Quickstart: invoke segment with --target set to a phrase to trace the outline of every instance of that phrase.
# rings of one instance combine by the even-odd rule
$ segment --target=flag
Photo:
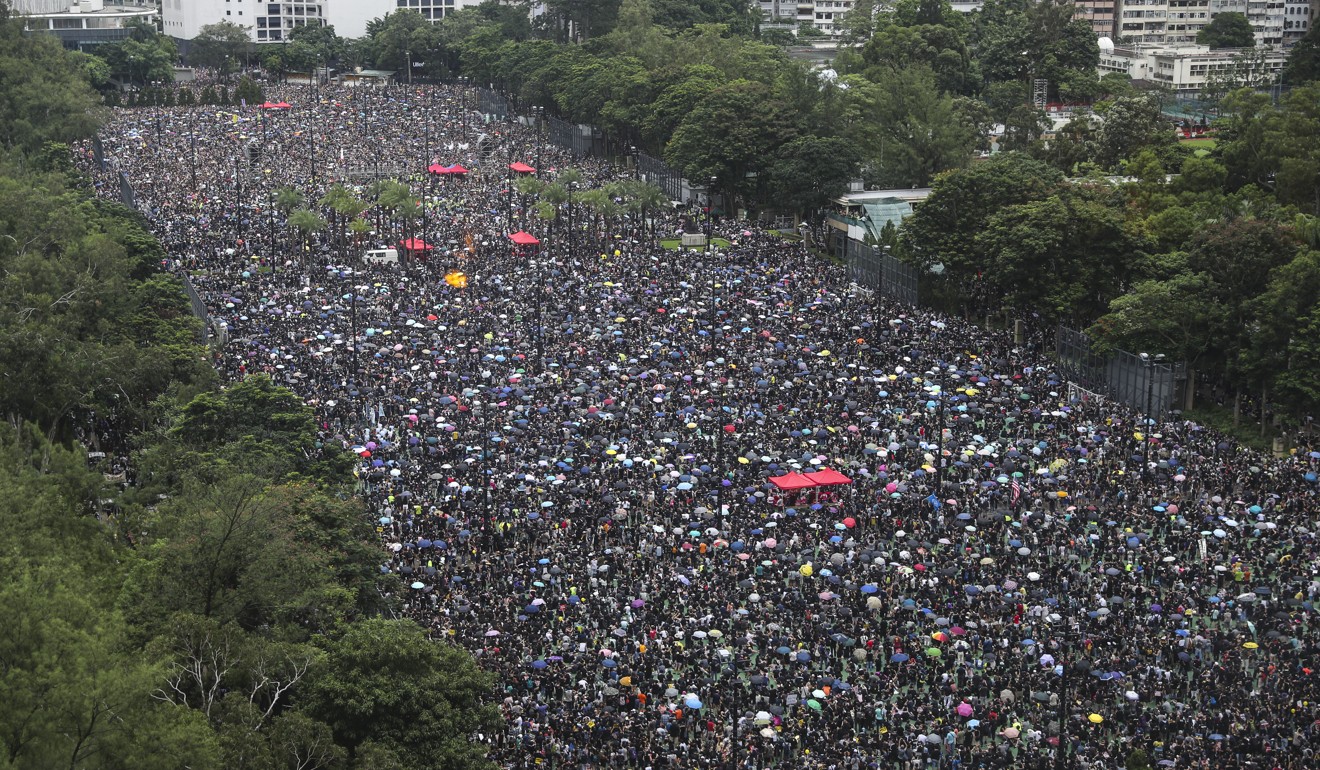
[[[1019,483],[1015,478],[1011,484],[1011,504],[1016,505],[1021,495],[1021,488]]]

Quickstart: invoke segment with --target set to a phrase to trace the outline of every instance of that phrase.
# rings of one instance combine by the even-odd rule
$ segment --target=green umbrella
[[[939,657],[943,654],[940,648],[934,647],[930,647],[925,650],[926,655],[930,657]]]
[[[821,711],[823,705],[818,701],[814,699],[809,699],[807,702],[807,706],[811,709],[815,711]]]

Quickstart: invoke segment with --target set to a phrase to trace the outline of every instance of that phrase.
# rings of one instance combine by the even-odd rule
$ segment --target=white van
[[[364,263],[371,264],[397,264],[399,260],[398,249],[388,248],[377,249],[369,250],[364,253],[363,259]]]

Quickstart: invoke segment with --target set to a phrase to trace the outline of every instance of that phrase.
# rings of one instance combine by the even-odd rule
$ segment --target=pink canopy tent
[[[768,481],[782,491],[786,492],[797,491],[812,488],[818,486],[817,482],[812,480],[809,476],[793,472],[781,476],[775,477],[770,477]]]
[[[410,238],[400,241],[400,245],[406,250],[414,252],[423,252],[430,251],[435,247],[418,238]]]
[[[805,478],[810,480],[818,486],[823,486],[844,485],[852,483],[852,479],[837,471],[829,469],[823,469],[819,471],[803,474]]]

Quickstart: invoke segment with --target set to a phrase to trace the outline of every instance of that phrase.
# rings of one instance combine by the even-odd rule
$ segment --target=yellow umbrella
[[[813,566],[810,564],[803,564],[799,569],[800,574],[804,576],[810,576],[813,574],[814,570]]]
[[[1096,713],[1093,713],[1088,716],[1089,721],[1095,724],[1100,724],[1105,720],[1102,716]]]
[[[1247,642],[1243,644],[1243,648],[1253,650],[1258,648],[1260,646],[1255,642]]]

